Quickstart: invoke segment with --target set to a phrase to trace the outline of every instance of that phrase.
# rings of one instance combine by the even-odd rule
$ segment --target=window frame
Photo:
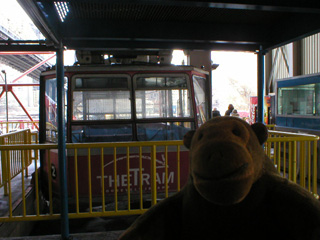
[[[190,82],[190,77],[188,74],[179,72],[177,73],[139,73],[135,74],[132,78],[133,83],[134,101],[133,105],[134,105],[134,118],[138,124],[140,121],[157,122],[166,122],[171,120],[178,121],[190,121],[194,122],[195,116],[194,118],[194,113],[192,95],[191,87]],[[184,89],[188,91],[188,98],[190,109],[190,116],[186,117],[166,117],[144,118],[137,118],[136,101],[137,101],[136,94],[137,91],[146,90],[144,91],[153,90],[181,90],[179,89]],[[137,86],[137,78],[142,77],[180,77],[178,76],[186,78],[186,87],[183,88],[179,87],[146,87],[142,88]]]
[[[132,120],[134,112],[134,110],[132,107],[132,88],[131,77],[129,74],[121,73],[117,74],[113,73],[99,74],[93,74],[87,73],[89,74],[76,74],[72,76],[71,81],[71,91],[72,101],[70,101],[70,105],[71,110],[70,115],[71,113],[71,119],[72,123],[79,122],[89,122],[110,121],[128,121]],[[74,113],[74,100],[73,98],[74,92],[89,91],[95,91],[99,92],[108,91],[120,91],[118,90],[128,91],[129,93],[130,105],[130,118],[120,119],[112,119],[90,120],[78,120],[73,119]],[[89,78],[91,77],[95,78],[112,77],[125,77],[127,80],[127,88],[85,88],[77,89],[75,85],[76,85],[76,79],[79,78]]]
[[[320,84],[318,83],[306,83],[308,84],[303,84],[288,86],[278,87],[277,90],[277,106],[276,104],[277,115],[283,117],[310,117],[319,116],[320,114],[320,112],[317,112],[316,102],[317,98],[316,89],[316,84]],[[311,105],[312,110],[312,114],[299,114],[292,112],[292,114],[283,114],[283,108],[280,114],[280,97],[281,99],[282,105],[284,105],[283,101],[283,97],[280,96],[280,91],[282,92],[287,89],[289,89],[286,91],[299,91],[299,89],[294,89],[297,88],[302,88],[310,85],[314,85],[313,86],[306,90],[308,91],[312,91],[312,107]],[[318,94],[318,98],[319,96],[320,94]],[[299,102],[298,100],[295,102]]]

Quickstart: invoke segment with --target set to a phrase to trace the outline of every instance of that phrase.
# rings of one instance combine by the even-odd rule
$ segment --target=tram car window
[[[208,120],[209,116],[206,111],[206,110],[208,107],[208,101],[206,101],[206,79],[202,77],[197,76],[193,76],[193,83],[195,95],[195,100],[197,112],[198,125],[200,126],[201,125]]]

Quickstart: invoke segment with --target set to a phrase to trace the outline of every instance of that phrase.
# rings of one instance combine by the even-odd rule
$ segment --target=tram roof
[[[92,50],[101,49],[180,49],[225,50],[255,51],[260,48],[268,50],[319,32],[320,28],[320,1],[308,0],[283,0],[279,1],[269,0],[221,0],[217,1],[199,0],[133,0],[67,0],[63,1],[53,0],[17,0],[46,38],[48,44],[58,45],[62,41],[64,46],[70,49]]]
[[[66,73],[69,72],[84,72],[88,73],[93,72],[97,73],[98,72],[136,72],[142,71],[145,72],[155,72],[159,73],[164,72],[174,72],[193,71],[208,75],[209,72],[199,68],[192,66],[180,65],[182,66],[173,65],[151,64],[138,64],[134,65],[132,64],[128,65],[118,64],[109,65],[105,65],[99,64],[101,65],[97,65],[65,66],[64,68]],[[56,74],[54,66],[52,69],[44,72],[40,75],[46,76],[44,75]]]

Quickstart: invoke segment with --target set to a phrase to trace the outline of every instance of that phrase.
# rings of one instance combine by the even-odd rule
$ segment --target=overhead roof
[[[0,56],[0,63],[3,63],[13,68],[14,69],[23,73],[32,68],[36,65],[45,60],[43,56],[41,55],[36,54],[32,53],[28,54],[21,54],[7,53],[5,54],[1,53]],[[10,32],[6,29],[1,26],[0,27],[0,40],[6,41],[10,41],[15,42],[15,40],[20,40],[19,37]],[[41,72],[45,70],[47,68],[52,66],[53,65],[48,62],[46,62],[26,75],[36,80],[38,80]]]
[[[191,49],[255,51],[261,47],[266,50],[274,48],[320,31],[320,1],[308,0],[235,0],[205,1],[179,0],[73,0],[66,1],[39,0],[17,0],[49,42],[57,45],[61,40],[68,49],[168,49]]]

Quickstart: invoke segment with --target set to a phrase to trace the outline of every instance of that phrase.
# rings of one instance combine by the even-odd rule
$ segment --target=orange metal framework
[[[0,94],[0,100],[6,91],[7,92],[11,92],[11,93],[19,104],[20,106],[26,114],[31,121],[34,122],[33,118],[31,116],[21,102],[18,97],[13,91],[13,87],[25,87],[36,86],[40,86],[40,84],[13,84],[25,76],[38,68],[56,56],[54,53],[53,55],[46,59],[40,62],[34,66],[27,70],[21,75],[10,83],[8,84],[0,84],[2,88],[2,92]],[[29,54],[39,54],[39,52],[0,52],[0,55],[10,55]],[[41,52],[41,54],[53,54],[50,52]],[[39,131],[39,127],[35,124],[34,124],[37,130]]]
[[[26,114],[30,120],[30,121],[34,122],[33,118],[31,116],[28,112],[26,108],[24,107],[22,103],[19,99],[17,95],[14,93],[13,88],[15,86],[23,87],[32,86],[39,86],[39,84],[7,84],[7,91],[11,93],[19,104],[20,106]],[[6,91],[6,85],[4,84],[0,84],[0,85],[2,88],[2,92],[0,94],[0,100]],[[39,131],[39,127],[35,124],[34,124],[37,130]]]

